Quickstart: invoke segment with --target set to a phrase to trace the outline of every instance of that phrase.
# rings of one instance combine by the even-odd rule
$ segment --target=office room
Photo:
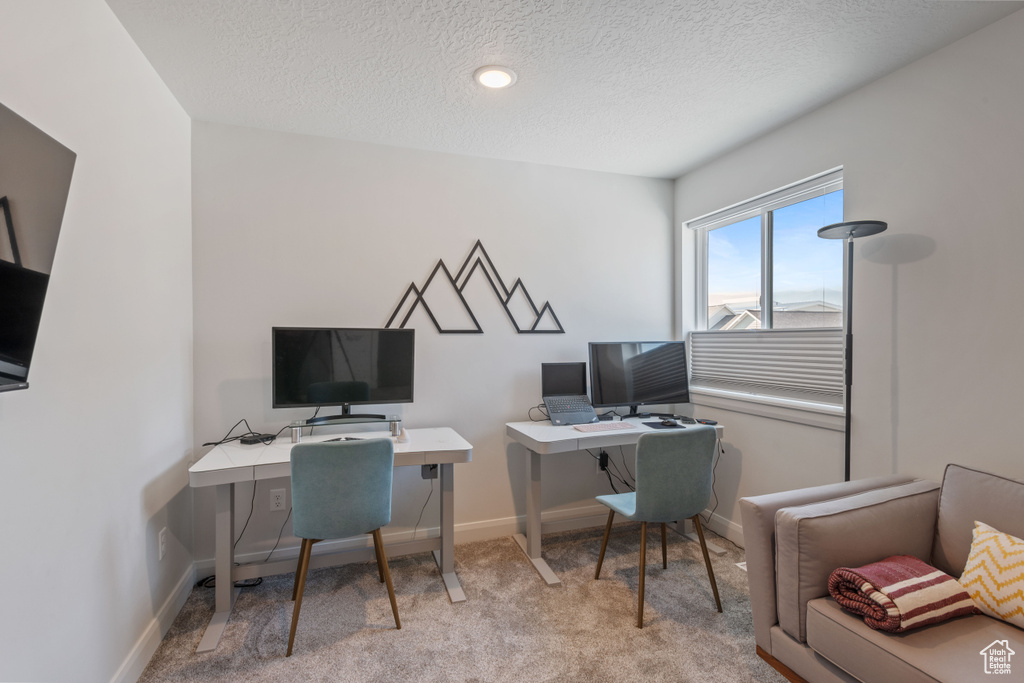
[[[687,222],[840,169],[844,220],[884,220],[888,230],[855,243],[856,342],[850,428],[850,480],[897,475],[940,483],[950,462],[1024,481],[1015,423],[1022,372],[1012,296],[1024,284],[1016,255],[1023,231],[1024,2],[960,2],[721,4],[536,3],[529,8],[447,2],[415,8],[368,2],[348,11],[316,3],[254,3],[244,8],[194,2],[8,0],[1,5],[8,31],[0,45],[0,104],[75,153],[75,160],[26,390],[0,391],[0,449],[7,475],[0,664],[3,681],[270,680],[594,680],[786,680],[755,649],[740,499],[843,482],[846,451],[842,410],[822,414],[705,391],[666,411],[718,422],[712,502],[701,512],[724,610],[717,612],[699,544],[670,531],[668,570],[650,539],[645,627],[636,629],[639,525],[617,525],[606,572],[593,579],[608,509],[594,499],[613,490],[587,449],[543,459],[544,555],[563,583],[550,586],[512,538],[527,531],[531,454],[505,427],[540,418],[542,363],[587,362],[590,342],[687,341],[706,319],[698,284],[701,237]],[[213,487],[190,487],[190,471],[240,420],[288,445],[288,423],[310,417],[314,409],[272,407],[273,327],[382,328],[398,324],[415,331],[415,399],[408,403],[352,409],[398,415],[405,430],[448,427],[471,445],[471,459],[454,465],[454,567],[466,600],[452,602],[430,551],[388,557],[403,626],[398,631],[366,537],[358,563],[310,571],[320,582],[303,605],[320,630],[299,630],[293,656],[286,657],[292,574],[278,574],[240,592],[217,649],[194,652],[215,611],[215,548]],[[234,561],[248,565],[299,558],[289,512],[269,509],[271,491],[290,488],[284,477],[234,485]],[[761,40],[743,27],[795,27],[776,63],[748,54],[722,65],[695,56],[676,81],[650,59],[672,54],[658,19],[734,34],[738,51]],[[416,467],[395,467],[386,544],[437,540],[442,521],[440,482]],[[400,308],[411,284],[421,289],[441,261],[452,274],[485,251],[489,266],[466,278],[461,310],[448,290],[430,296],[438,313]],[[533,332],[503,306],[489,273],[554,313]],[[347,25],[343,48],[363,57],[353,72],[296,47],[331,45],[317,27]],[[495,62],[517,71],[512,86],[491,93],[472,80],[475,68]],[[456,66],[426,48],[418,59],[400,46],[419,41],[460,55]],[[317,437],[382,428],[362,425],[316,427]],[[632,470],[632,448],[608,448],[615,465]],[[964,657],[981,677],[984,642]],[[277,65],[265,75],[244,71],[246,60]],[[724,117],[693,97],[732,108]],[[564,58],[556,78],[541,66]],[[762,103],[773,90],[794,95]]]

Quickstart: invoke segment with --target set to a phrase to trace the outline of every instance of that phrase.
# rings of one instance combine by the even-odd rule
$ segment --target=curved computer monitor
[[[414,396],[414,329],[316,328],[287,328],[275,327],[272,331],[273,360],[272,375],[272,408],[289,408],[342,406],[342,415],[349,415],[352,405],[410,403]]]
[[[592,402],[595,407],[614,407],[629,406],[631,415],[638,414],[637,407],[645,405],[665,405],[689,402],[687,359],[684,341],[663,342],[593,342],[589,344]]]

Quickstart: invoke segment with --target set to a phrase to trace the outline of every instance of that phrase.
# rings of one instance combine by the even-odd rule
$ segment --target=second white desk
[[[226,625],[238,589],[233,586],[233,581],[295,571],[296,561],[292,559],[234,567],[234,488],[236,483],[290,476],[290,455],[293,444],[281,439],[270,444],[245,446],[235,443],[216,446],[189,469],[190,487],[214,486],[216,490],[215,537],[215,613],[196,651],[208,651],[215,648]],[[389,555],[432,550],[452,603],[464,601],[465,596],[454,570],[454,505],[453,464],[471,461],[472,446],[451,428],[407,429],[408,441],[395,443],[394,466],[438,465],[440,472],[440,533],[438,538],[404,542],[388,548]],[[390,432],[360,432],[360,438],[390,437]],[[314,556],[312,567],[325,566],[326,556]],[[304,442],[324,441],[332,435],[304,437]]]
[[[548,585],[560,584],[560,580],[543,559],[541,548],[541,462],[542,456],[602,447],[635,445],[641,434],[660,431],[643,424],[643,419],[632,418],[622,421],[633,425],[632,429],[585,432],[577,430],[571,426],[555,426],[549,421],[506,423],[506,435],[526,447],[530,452],[526,498],[526,534],[515,534],[514,538]],[[723,427],[719,424],[716,428],[719,440],[723,434]],[[649,422],[657,418],[646,418]]]

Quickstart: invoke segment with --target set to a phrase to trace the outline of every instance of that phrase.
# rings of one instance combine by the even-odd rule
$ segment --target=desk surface
[[[290,476],[290,451],[294,445],[287,437],[279,438],[270,444],[243,445],[236,441],[216,446],[189,468],[190,487],[198,487]],[[407,429],[407,442],[395,442],[395,466],[458,463],[471,461],[472,446],[450,427]],[[336,433],[302,437],[302,443],[313,443],[335,438]],[[389,431],[353,433],[360,438],[392,438]]]
[[[660,418],[629,418],[621,422],[631,424],[633,428],[627,429],[584,432],[577,430],[572,426],[554,426],[548,420],[533,422],[512,422],[506,424],[506,434],[516,441],[526,446],[535,453],[548,454],[583,450],[591,447],[625,445],[635,444],[641,434],[662,431],[656,428],[645,426],[644,422],[660,422]],[[723,430],[720,424],[716,428],[720,438]],[[688,428],[698,425],[684,425]]]

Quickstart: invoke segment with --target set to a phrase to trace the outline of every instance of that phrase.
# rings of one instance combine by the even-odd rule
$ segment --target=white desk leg
[[[454,468],[453,463],[444,463],[439,465],[439,483],[441,490],[440,517],[440,535],[441,547],[439,551],[434,551],[434,558],[438,565],[450,599],[451,603],[464,602],[466,598],[454,569],[454,484],[453,480]]]
[[[234,601],[240,590],[233,586],[232,571],[234,562],[233,535],[234,501],[234,484],[221,484],[216,486],[215,541],[215,613],[197,648],[196,652],[205,652],[215,649],[226,626]]]
[[[541,455],[530,450],[529,478],[526,493],[526,535],[515,534],[514,538],[548,585],[558,585],[560,581],[541,556]]]

